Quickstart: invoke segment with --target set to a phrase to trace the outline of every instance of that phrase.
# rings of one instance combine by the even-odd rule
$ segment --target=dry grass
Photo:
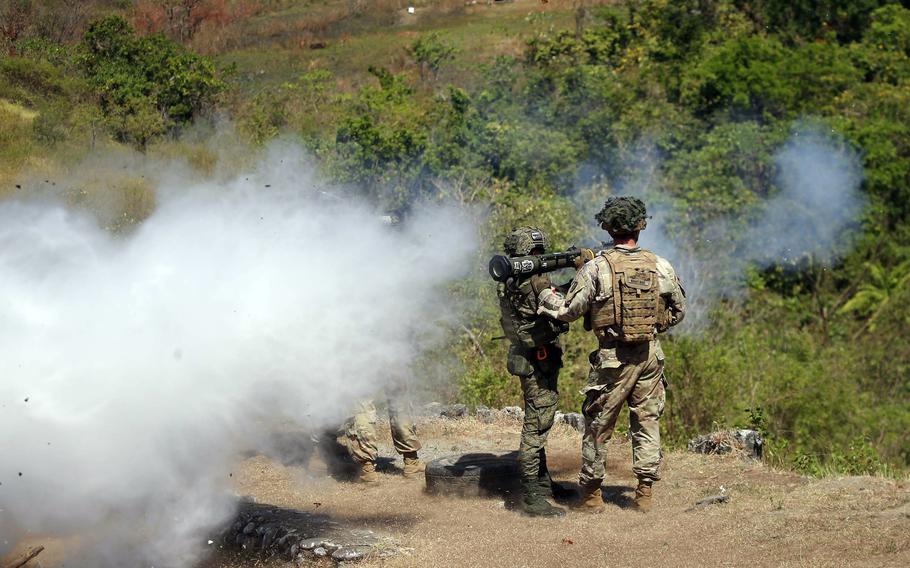
[[[910,566],[910,542],[905,535],[910,528],[910,487],[904,482],[868,477],[812,480],[735,458],[672,453],[666,457],[663,481],[655,486],[655,511],[647,516],[627,509],[635,483],[630,471],[630,444],[618,441],[611,444],[606,485],[607,512],[597,516],[573,511],[563,520],[528,519],[504,508],[501,500],[433,497],[423,493],[422,483],[408,481],[393,472],[383,475],[381,484],[366,488],[325,478],[317,463],[311,469],[287,468],[259,456],[241,464],[237,488],[240,494],[252,494],[262,502],[328,514],[340,521],[366,526],[390,536],[402,545],[414,549],[413,554],[365,566],[631,566],[648,565],[691,566]],[[432,421],[421,424],[421,436],[430,453],[453,453],[483,449],[507,451],[517,447],[519,423],[504,421],[487,426],[472,419],[457,421]],[[556,478],[572,482],[579,466],[579,434],[565,427],[556,428],[550,443],[551,468]],[[729,504],[686,512],[698,498],[719,493],[721,485],[732,498]]]

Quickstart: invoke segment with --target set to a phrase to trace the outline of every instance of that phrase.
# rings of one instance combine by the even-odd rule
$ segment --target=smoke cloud
[[[177,176],[175,164],[158,164],[157,206],[152,216],[124,237],[99,228],[95,218],[51,202],[22,200],[0,203],[0,555],[23,534],[78,534],[86,539],[83,558],[68,559],[68,566],[191,566],[197,559],[209,529],[231,515],[230,472],[238,451],[256,438],[263,414],[296,416],[314,426],[338,423],[357,398],[372,395],[393,377],[404,375],[423,343],[431,341],[444,314],[443,285],[467,269],[475,246],[474,224],[450,209],[423,209],[401,227],[385,226],[373,210],[356,200],[320,199],[311,170],[297,148],[277,146],[248,172],[216,182]]]
[[[676,269],[687,292],[689,312],[677,331],[698,333],[707,323],[712,308],[721,298],[734,298],[743,294],[747,287],[745,276],[748,266],[766,268],[775,265],[796,267],[810,263],[829,268],[848,251],[867,202],[861,186],[864,177],[861,157],[839,135],[808,125],[797,125],[789,139],[774,154],[773,162],[776,172],[772,187],[766,189],[770,197],[740,217],[722,217],[697,227],[697,240],[691,234],[674,232],[671,228],[681,224],[670,222],[687,212],[679,210],[672,197],[660,191],[660,164],[653,147],[644,142],[632,161],[633,175],[617,185],[617,194],[637,195],[646,202],[651,218],[640,239],[643,246],[670,260]],[[591,195],[582,192],[586,207],[590,209]]]

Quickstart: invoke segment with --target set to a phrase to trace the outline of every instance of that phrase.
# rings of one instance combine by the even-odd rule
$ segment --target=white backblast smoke
[[[310,424],[327,425],[339,421],[358,397],[372,395],[390,378],[404,374],[419,349],[414,340],[430,336],[445,312],[442,285],[468,270],[475,234],[472,224],[449,209],[424,210],[400,228],[385,226],[374,212],[353,201],[321,201],[302,189],[311,172],[296,149],[277,149],[248,173],[220,183],[173,179],[160,187],[157,211],[131,234],[121,238],[99,228],[92,218],[55,204],[16,201],[0,204],[0,554],[24,534],[80,534],[90,539],[83,558],[66,563],[77,566],[189,566],[196,560],[207,530],[231,514],[229,475],[238,448],[245,444],[263,412],[305,417]]]

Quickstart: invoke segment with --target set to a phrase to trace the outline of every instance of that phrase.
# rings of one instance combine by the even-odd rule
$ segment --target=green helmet
[[[622,197],[611,197],[607,199],[601,211],[595,215],[595,219],[612,235],[628,235],[644,229],[647,225],[646,208],[644,202],[635,197],[624,196]]]
[[[550,242],[548,236],[542,231],[533,227],[520,227],[512,231],[505,239],[503,245],[505,252],[510,256],[522,256],[530,254],[535,248],[541,248],[545,252],[550,246]]]

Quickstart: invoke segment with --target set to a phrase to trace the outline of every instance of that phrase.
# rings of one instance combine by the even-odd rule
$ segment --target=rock
[[[584,432],[584,418],[582,414],[573,412],[571,413],[564,413],[557,411],[555,417],[555,422],[565,424],[580,432]]]
[[[236,546],[246,554],[260,557],[277,556],[293,562],[312,562],[316,558],[324,558],[333,565],[345,562],[355,562],[365,557],[380,556],[385,553],[397,554],[397,548],[389,546],[384,539],[380,547],[380,537],[370,529],[347,525],[320,514],[251,503],[242,503],[236,517],[224,527],[219,540],[229,546]],[[301,535],[312,535],[304,539]]]
[[[270,526],[264,533],[262,539],[261,545],[261,549],[264,551],[270,548],[275,541],[278,534],[281,528],[274,526]]]
[[[711,505],[727,503],[730,499],[728,495],[715,495],[698,500],[693,506],[686,510],[686,512],[694,511],[697,509],[701,509]]]
[[[712,454],[728,454],[736,451],[742,453],[746,458],[761,460],[763,451],[763,440],[760,433],[754,430],[744,429],[713,432],[690,440],[688,444],[688,450],[695,453]]]
[[[332,541],[328,540],[324,540],[320,543],[320,547],[324,548],[328,551],[331,552],[340,548],[341,546]]]
[[[478,405],[475,409],[475,417],[480,421],[485,424],[489,424],[494,422],[496,418],[496,411],[486,406],[482,405]]]
[[[452,419],[456,419],[466,417],[468,414],[468,410],[466,405],[462,404],[453,404],[442,408],[440,413],[443,417]]]
[[[509,406],[502,408],[499,412],[504,416],[512,419],[519,420],[524,420],[524,412],[522,408],[515,406]]]
[[[312,550],[320,546],[323,541],[325,540],[324,537],[318,537],[316,538],[311,538],[305,539],[300,541],[299,545],[302,550]]]
[[[430,402],[423,406],[422,410],[422,414],[429,417],[437,417],[441,416],[443,405],[437,402]]]
[[[345,546],[338,549],[332,554],[332,558],[338,561],[344,562],[345,561],[355,561],[363,559],[371,551],[371,547],[363,545],[351,545],[349,546]]]

